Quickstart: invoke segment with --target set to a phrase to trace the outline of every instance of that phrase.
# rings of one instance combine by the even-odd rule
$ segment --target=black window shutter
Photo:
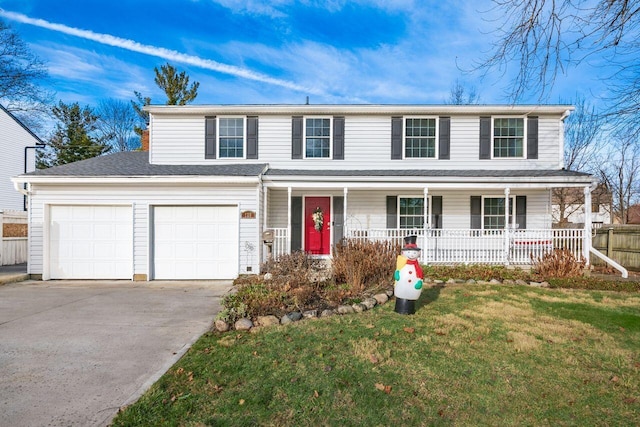
[[[332,228],[333,234],[333,240],[334,244],[339,244],[342,240],[344,236],[344,196],[333,196],[333,224]]]
[[[516,196],[516,205],[515,209],[516,213],[516,222],[518,225],[518,229],[526,229],[526,196]]]
[[[527,128],[527,159],[538,159],[538,117],[532,117],[528,117]]]
[[[470,212],[471,216],[470,223],[470,229],[481,229],[482,227],[481,199],[481,196],[470,196]]]
[[[444,160],[450,160],[450,127],[451,117],[439,117],[439,159]]]
[[[258,117],[253,116],[251,117],[247,117],[247,148],[246,159],[258,159]]]
[[[491,159],[491,117],[480,117],[480,127],[479,150],[479,159]]]
[[[344,160],[344,148],[345,140],[344,135],[345,121],[345,117],[333,117],[333,160]]]
[[[395,229],[398,227],[397,220],[397,196],[387,196],[386,201],[387,221],[386,225],[387,229]]]
[[[401,160],[403,156],[402,157],[403,128],[402,117],[392,117],[391,142],[391,160]]]
[[[297,116],[292,118],[292,159],[303,159],[303,117]]]
[[[302,197],[291,197],[291,252],[299,251],[302,250],[302,224],[303,220],[302,201]]]
[[[442,204],[443,200],[442,196],[431,196],[431,227],[435,229],[442,229]]]
[[[205,159],[216,159],[216,116],[205,116]]]

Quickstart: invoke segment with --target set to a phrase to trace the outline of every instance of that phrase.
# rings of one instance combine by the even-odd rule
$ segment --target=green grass
[[[545,289],[516,286],[460,285],[425,289],[414,316],[396,315],[392,302],[363,314],[331,317],[254,331],[206,335],[137,402],[118,415],[113,424],[117,426],[146,425],[201,426],[208,425],[344,425],[348,426],[431,425],[639,425],[640,421],[640,294],[630,293]]]

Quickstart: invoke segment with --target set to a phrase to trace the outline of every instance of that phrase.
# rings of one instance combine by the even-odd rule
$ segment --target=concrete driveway
[[[220,298],[230,289],[231,282],[141,282],[119,281],[27,281],[0,286],[0,426],[100,426],[108,424],[121,406],[132,403],[182,356],[195,340],[207,331],[219,309]]]

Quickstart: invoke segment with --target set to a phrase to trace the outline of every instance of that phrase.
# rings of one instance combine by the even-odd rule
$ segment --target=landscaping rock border
[[[250,318],[241,318],[234,323],[233,329],[240,331],[248,331],[257,327],[266,327],[276,325],[285,325],[307,319],[313,319],[338,315],[345,315],[364,312],[372,309],[379,305],[385,305],[393,296],[393,288],[386,291],[366,298],[362,302],[351,305],[341,305],[334,309],[327,309],[320,311],[316,309],[302,312],[290,312],[279,318],[273,315],[263,316],[258,316],[255,320],[255,324]],[[445,282],[441,280],[424,279],[427,286],[452,286],[466,284],[491,285],[508,285],[527,286],[545,288],[550,287],[548,282],[528,282],[519,279],[515,280],[505,279],[502,281],[495,279],[489,281],[469,279],[468,280],[456,279],[450,279]],[[214,329],[219,332],[226,332],[231,329],[231,325],[223,320],[217,319],[214,324]]]

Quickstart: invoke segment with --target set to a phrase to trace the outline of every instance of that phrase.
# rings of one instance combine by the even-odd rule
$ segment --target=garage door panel
[[[238,267],[238,245],[239,227],[237,206],[156,206],[154,210],[154,279],[230,279],[237,277]]]
[[[132,208],[128,206],[50,206],[49,246],[49,267],[50,277],[54,279],[130,279],[132,275],[132,259],[133,255],[132,240]]]

